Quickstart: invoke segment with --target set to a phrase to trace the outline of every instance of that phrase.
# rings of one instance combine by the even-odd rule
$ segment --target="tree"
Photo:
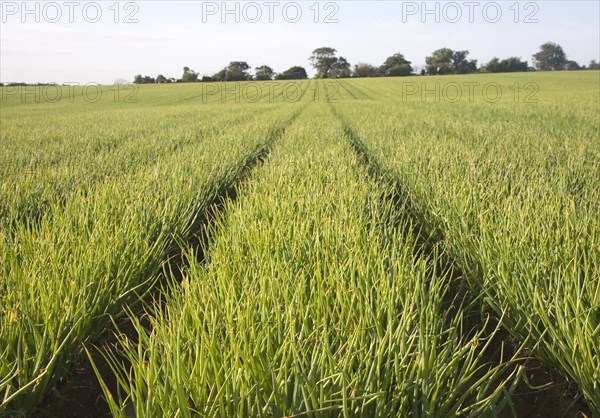
[[[566,54],[560,45],[550,42],[548,42],[540,46],[540,51],[532,56],[535,66],[538,70],[547,71],[563,70],[567,63]]]
[[[316,78],[328,78],[333,65],[338,61],[336,54],[337,53],[336,49],[328,47],[322,47],[314,50],[309,58],[313,67],[317,70]]]
[[[143,76],[140,74],[139,74],[134,77],[134,84],[153,84],[157,81],[152,77],[148,76]]]
[[[160,74],[156,77],[156,83],[167,83],[168,81],[164,75]]]
[[[571,71],[574,70],[579,70],[583,69],[581,67],[576,61],[568,60],[565,65],[564,69],[567,70]]]
[[[527,61],[521,61],[520,57],[509,57],[501,62],[507,72],[524,72],[528,71],[529,66]]]
[[[272,80],[274,75],[274,73],[273,69],[268,66],[264,65],[263,66],[257,67],[255,69],[255,79],[258,80]]]
[[[244,61],[232,61],[226,68],[225,77],[225,81],[243,81],[251,79],[251,75],[247,72],[251,67]]]
[[[212,79],[215,81],[225,81],[227,70],[227,68],[225,68],[220,71],[216,73],[212,76]]]
[[[283,72],[279,74],[277,74],[275,78],[278,80],[286,80],[303,79],[307,79],[308,77],[306,70],[300,66],[294,66]]]
[[[426,57],[426,66],[428,74],[437,75],[450,74],[453,72],[452,65],[452,59],[453,51],[448,48],[443,48],[437,50],[433,52],[431,56]]]
[[[596,62],[595,60],[591,60],[587,68],[590,70],[600,70],[600,63]]]
[[[379,73],[383,76],[405,76],[410,75],[412,71],[411,62],[406,60],[404,56],[400,53],[397,53],[387,58],[383,65],[379,69]]]
[[[426,63],[427,73],[435,75],[454,74],[462,74],[471,73],[477,71],[477,60],[467,60],[467,57],[470,51],[454,51],[448,48],[442,48],[433,52],[431,56],[426,57]]]
[[[455,51],[452,56],[452,66],[455,74],[463,74],[472,73],[477,71],[477,60],[467,60],[468,53],[470,52],[466,50],[464,51]]]
[[[252,78],[248,71],[251,67],[244,61],[232,61],[228,66],[224,68],[220,71],[213,75],[212,78],[215,81],[242,81],[249,80]]]
[[[197,82],[198,80],[198,73],[197,73],[186,66],[185,68],[184,66],[184,72],[182,78],[182,82]]]
[[[378,69],[374,66],[370,64],[360,62],[354,66],[353,74],[352,76],[357,78],[368,77],[378,77],[379,75]]]
[[[329,75],[329,78],[349,78],[352,74],[351,70],[351,66],[349,62],[343,57],[339,57],[332,65]]]
[[[505,72],[524,72],[528,70],[529,64],[525,61],[521,61],[521,57],[508,57],[510,58],[503,59],[500,63]]]
[[[517,57],[511,57],[501,60],[495,57],[487,63],[481,67],[481,71],[486,72],[492,73],[511,72],[524,72],[528,71],[528,64],[526,61],[522,61]]]

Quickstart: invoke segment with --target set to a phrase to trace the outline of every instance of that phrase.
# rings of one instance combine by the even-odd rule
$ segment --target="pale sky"
[[[135,74],[181,78],[184,65],[204,75],[212,75],[232,61],[247,61],[252,68],[265,64],[280,72],[294,65],[304,66],[313,75],[308,58],[313,49],[324,46],[333,47],[352,64],[363,62],[379,65],[390,55],[400,52],[419,69],[432,51],[443,47],[470,51],[469,57],[485,63],[493,57],[517,56],[531,63],[531,55],[538,51],[541,44],[550,41],[560,44],[569,58],[583,65],[600,58],[600,1],[413,1],[242,1],[88,1],[0,1],[0,82],[100,83],[109,85],[119,79],[131,81]]]

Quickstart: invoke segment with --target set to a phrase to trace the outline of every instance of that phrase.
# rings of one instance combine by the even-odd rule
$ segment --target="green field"
[[[563,393],[565,401],[538,407],[539,416],[600,416],[600,71],[563,72],[275,82],[209,83],[134,86],[0,88],[0,416],[29,416],[43,411],[58,382],[68,381],[73,366],[100,350],[120,386],[102,391],[113,417],[371,416],[376,417],[526,416],[522,405]],[[551,375],[540,388],[535,370]],[[115,344],[102,344],[111,332],[117,335]]]

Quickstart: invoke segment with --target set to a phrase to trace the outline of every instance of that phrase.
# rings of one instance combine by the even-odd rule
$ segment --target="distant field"
[[[119,384],[119,390],[104,388],[105,407],[114,417],[269,416],[403,416],[426,417],[473,416],[600,416],[600,71],[575,71],[454,76],[126,86],[74,86],[0,87],[0,417],[41,414],[77,365],[99,346]],[[107,331],[117,333],[115,346],[103,345]],[[120,332],[126,319],[134,331]]]

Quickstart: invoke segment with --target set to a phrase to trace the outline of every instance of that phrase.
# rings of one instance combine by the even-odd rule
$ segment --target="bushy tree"
[[[183,70],[184,70],[184,72],[181,78],[182,82],[197,82],[198,80],[198,73],[197,73],[186,66]]]
[[[443,48],[437,50],[433,52],[431,56],[426,57],[426,66],[428,74],[436,75],[440,75],[449,74],[453,73],[452,62],[453,51],[448,48]]]
[[[353,72],[352,76],[357,78],[372,77],[378,77],[379,73],[378,68],[370,64],[360,62],[354,66]]]
[[[596,62],[595,60],[591,60],[588,66],[586,67],[590,70],[600,70],[600,63]]]
[[[156,81],[153,77],[149,76],[143,76],[140,74],[136,75],[134,78],[133,84],[154,84]]]
[[[251,67],[244,61],[232,61],[229,65],[222,70],[215,74],[213,77],[216,81],[242,81],[249,80],[252,78],[248,71]]]
[[[567,63],[566,54],[560,45],[552,42],[548,42],[540,46],[540,51],[533,55],[534,66],[539,70],[546,71],[564,70]]]
[[[442,48],[433,52],[431,56],[426,57],[426,65],[427,73],[435,75],[454,74],[465,74],[475,72],[477,71],[477,60],[467,60],[467,57],[470,51],[454,51],[449,48]]]
[[[257,80],[272,80],[274,75],[274,72],[272,68],[268,66],[264,65],[255,68],[255,74],[254,78]]]
[[[397,53],[385,59],[386,60],[379,69],[379,73],[383,76],[406,76],[411,74],[412,72],[411,62],[405,59],[405,57],[401,53]]]
[[[347,78],[351,76],[352,72],[350,63],[343,57],[339,57],[332,65],[329,74],[329,78]]]
[[[336,49],[328,47],[322,47],[314,50],[309,58],[313,67],[317,70],[316,78],[329,78],[333,66],[338,60],[335,53],[337,53]]]
[[[211,77],[214,81],[225,81],[227,72],[227,68],[223,68],[223,69],[216,73]]]
[[[303,79],[307,79],[308,77],[306,70],[300,66],[294,66],[281,73],[277,74],[275,78],[278,80],[288,80]]]
[[[452,57],[452,66],[455,74],[463,74],[472,73],[477,71],[477,60],[467,60],[467,58],[469,51],[466,50],[462,51],[454,51]]]
[[[522,61],[517,57],[511,57],[501,60],[495,57],[487,63],[481,67],[481,71],[486,72],[494,73],[511,72],[524,72],[528,71],[528,64],[526,61]]]

